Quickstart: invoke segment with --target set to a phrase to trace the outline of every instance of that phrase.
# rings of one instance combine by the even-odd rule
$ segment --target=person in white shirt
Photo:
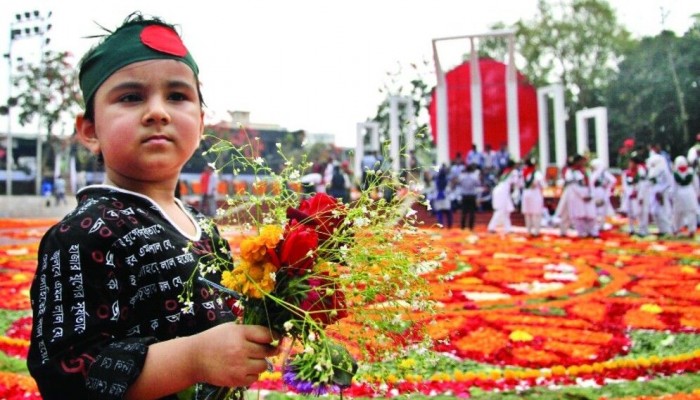
[[[630,235],[635,235],[644,236],[648,235],[649,209],[649,191],[648,172],[644,160],[638,152],[633,152],[629,161],[629,166],[624,175],[623,184],[623,192],[626,197],[627,208],[626,212],[629,222],[629,231]]]
[[[475,165],[468,165],[465,171],[462,172],[457,179],[457,189],[459,192],[461,199],[461,228],[464,229],[468,227],[469,230],[474,230],[475,216],[477,205],[477,201],[478,191],[481,184],[478,172]]]
[[[568,200],[572,191],[570,188],[573,182],[573,174],[572,170],[573,164],[573,156],[569,156],[567,159],[566,164],[562,167],[560,175],[561,175],[561,180],[562,190],[558,200],[557,206],[554,213],[553,220],[557,221],[560,229],[560,236],[565,237],[571,224],[571,221],[568,210],[569,207]]]
[[[535,159],[530,158],[526,162],[522,174],[523,188],[521,210],[524,215],[526,227],[528,234],[535,237],[539,236],[542,222],[542,218],[544,206],[544,199],[543,190],[547,186],[542,172],[537,169]]]
[[[697,133],[695,139],[695,143],[688,151],[687,156],[687,160],[688,166],[697,170],[700,164],[700,137],[700,133]]]
[[[672,187],[673,177],[672,171],[668,166],[666,159],[661,154],[653,153],[647,160],[649,187],[649,201],[650,203],[649,212],[658,228],[659,235],[668,235],[672,233],[672,210],[670,196]]]
[[[511,229],[511,214],[515,209],[512,196],[512,191],[520,186],[520,177],[519,172],[515,167],[515,162],[510,159],[506,167],[501,172],[498,182],[492,191],[492,196],[491,200],[493,209],[493,215],[487,227],[488,233],[495,233],[497,228],[502,226],[505,234],[510,233]]]
[[[571,169],[573,182],[570,187],[571,193],[567,200],[568,206],[568,212],[579,237],[598,237],[599,233],[596,222],[596,214],[595,205],[593,201],[593,188],[589,172],[587,169],[587,159],[581,155],[575,155],[573,161],[573,166]]]
[[[616,215],[611,202],[611,197],[618,180],[615,177],[604,164],[602,160],[598,159],[593,159],[590,164],[592,170],[591,179],[593,183],[593,200],[596,207],[596,221],[599,231],[605,229],[605,223],[607,218]]]
[[[697,174],[690,166],[687,160],[684,156],[677,156],[674,162],[672,201],[673,227],[675,235],[679,235],[683,228],[687,228],[687,236],[693,238],[697,229],[698,197],[700,194],[700,185]]]

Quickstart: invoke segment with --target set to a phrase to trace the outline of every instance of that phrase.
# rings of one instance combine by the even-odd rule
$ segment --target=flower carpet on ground
[[[381,340],[366,342],[374,336],[351,317],[342,320],[328,332],[358,355],[361,367],[345,397],[437,396],[488,399],[530,398],[535,399],[575,398],[596,399],[700,399],[700,245],[693,241],[640,239],[608,231],[598,240],[545,236],[533,239],[517,234],[503,236],[457,230],[426,230],[442,262],[421,266],[417,271],[430,283],[432,300],[437,305],[431,314],[414,313],[395,334],[407,343],[409,350],[390,359],[372,359],[372,353],[353,348],[362,336],[364,346],[382,348]],[[39,238],[52,221],[0,220],[0,299],[0,399],[40,398],[24,364],[31,327],[28,291],[32,278]],[[257,386],[271,397],[286,396],[280,370],[263,374]],[[418,343],[425,332],[433,339],[430,348],[419,346],[410,351],[412,342]],[[406,240],[407,251],[420,249],[422,244]],[[227,237],[235,249],[242,237],[232,234]]]

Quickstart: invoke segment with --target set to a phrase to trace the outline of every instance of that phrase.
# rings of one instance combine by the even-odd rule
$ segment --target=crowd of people
[[[504,146],[497,152],[488,147],[481,153],[475,144],[465,157],[458,153],[449,166],[444,164],[434,173],[424,173],[425,192],[438,223],[447,228],[453,227],[453,213],[461,211],[461,228],[474,230],[475,212],[491,207],[493,214],[486,228],[488,232],[511,233],[511,214],[518,209],[524,216],[526,232],[532,236],[539,236],[543,226],[559,227],[559,235],[566,236],[570,229],[574,229],[578,237],[598,237],[601,231],[609,227],[608,219],[618,215],[627,217],[629,234],[639,236],[650,235],[649,227],[653,222],[660,236],[679,236],[694,237],[699,214],[698,197],[700,193],[698,178],[700,155],[700,133],[696,144],[684,155],[679,155],[674,160],[656,144],[631,152],[627,166],[618,177],[599,159],[579,154],[569,157],[565,166],[561,168],[555,181],[548,181],[533,157],[521,162],[512,160]],[[555,208],[545,200],[544,191],[549,185],[557,185],[560,190]],[[614,208],[612,198],[619,194],[619,207]]]

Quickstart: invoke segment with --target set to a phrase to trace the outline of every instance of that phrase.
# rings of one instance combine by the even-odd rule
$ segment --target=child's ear
[[[96,155],[100,153],[100,147],[95,132],[95,126],[94,122],[84,117],[84,114],[79,114],[76,118],[75,126],[78,140],[93,154]]]

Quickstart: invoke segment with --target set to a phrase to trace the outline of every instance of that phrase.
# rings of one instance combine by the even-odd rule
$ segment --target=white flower
[[[254,159],[254,163],[259,165],[263,165],[264,163],[264,161],[262,157],[257,157]]]
[[[368,225],[369,223],[369,218],[359,217],[353,221],[354,226],[357,228],[361,228]]]
[[[289,332],[293,328],[293,324],[292,321],[288,321],[284,323],[283,326],[285,330],[285,331]]]
[[[208,166],[212,168],[212,169],[216,169],[216,167],[215,163],[211,162],[207,164],[209,165]]]
[[[276,148],[281,149],[282,146],[281,143],[277,142],[275,144]]]
[[[276,273],[274,272],[270,272],[269,275],[272,281],[275,282],[276,282]]]
[[[308,340],[312,342],[314,342],[316,340],[316,336],[314,332],[310,332],[308,336]]]
[[[301,176],[299,171],[298,170],[294,170],[290,173],[289,178],[291,180],[296,180],[300,179]]]
[[[182,313],[185,314],[190,314],[194,315],[194,313],[193,309],[194,303],[191,301],[186,301],[184,302],[184,306],[181,310]]]
[[[417,211],[413,209],[409,209],[406,214],[406,217],[410,217],[417,214]]]
[[[346,259],[349,251],[349,247],[345,244],[339,248],[339,253],[340,251],[341,258]]]
[[[307,354],[312,355],[316,352],[315,351],[312,347],[308,346],[306,346],[303,351],[303,353]]]

